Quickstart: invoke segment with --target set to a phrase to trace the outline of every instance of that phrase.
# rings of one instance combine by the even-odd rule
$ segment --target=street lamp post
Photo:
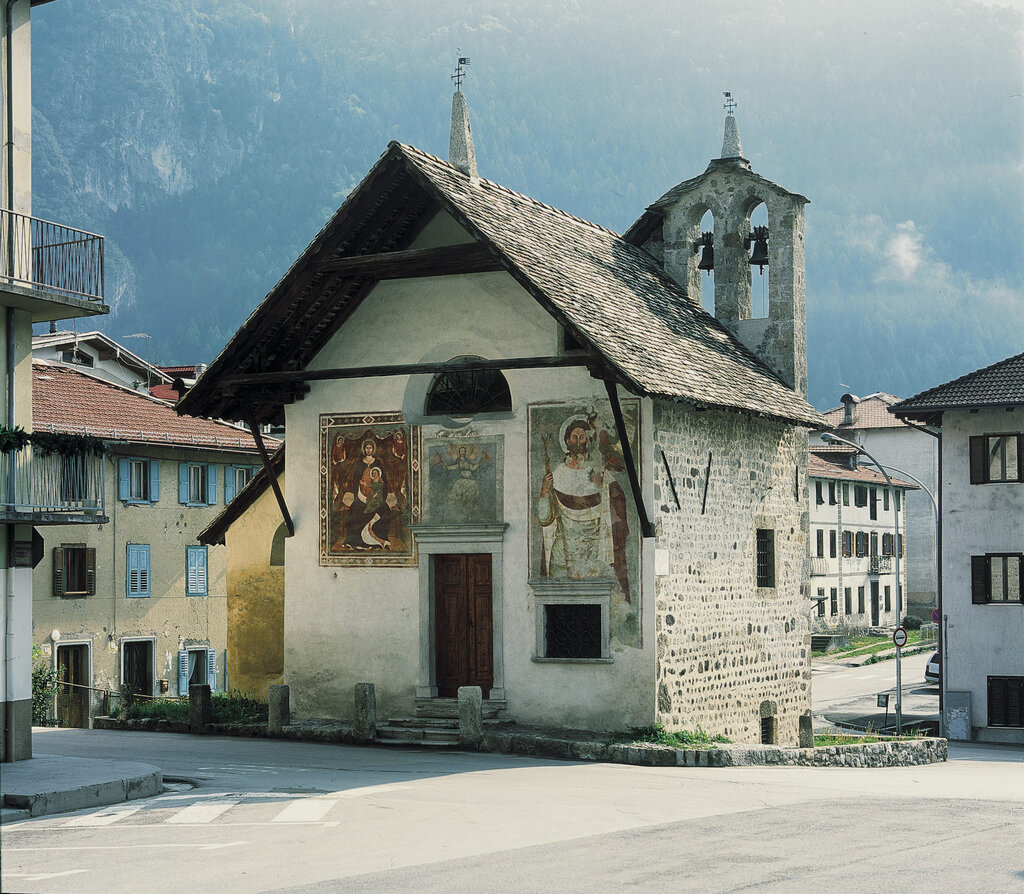
[[[899,529],[899,502],[897,494],[890,477],[881,464],[862,446],[828,432],[820,434],[821,440],[827,443],[840,443],[853,448],[857,453],[866,457],[879,471],[885,479],[891,495],[894,513],[895,539],[894,552],[897,623],[899,627],[903,616],[902,609],[902,597],[900,581],[900,563],[901,539]],[[896,700],[895,711],[897,736],[902,733],[902,705],[901,648],[897,643],[896,648]]]

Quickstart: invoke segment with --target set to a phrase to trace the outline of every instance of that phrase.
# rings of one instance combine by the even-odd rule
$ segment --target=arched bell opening
[[[768,262],[770,234],[768,210],[764,202],[756,199],[749,213],[749,224],[744,241],[750,267],[751,301],[751,319],[768,318],[770,308],[770,268]]]
[[[714,240],[715,220],[711,210],[706,210],[700,220],[693,242],[696,260],[697,275],[694,279],[700,291],[699,302],[708,313],[715,315],[715,279],[714,268],[715,258],[714,254],[715,250]]]

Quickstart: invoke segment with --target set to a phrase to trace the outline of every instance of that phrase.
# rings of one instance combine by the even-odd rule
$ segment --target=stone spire
[[[731,110],[725,118],[725,122],[723,144],[721,158],[743,158],[736,120]]]
[[[475,153],[469,118],[468,107],[464,94],[457,89],[453,96],[449,154],[450,163],[474,180],[478,179],[477,167]]]

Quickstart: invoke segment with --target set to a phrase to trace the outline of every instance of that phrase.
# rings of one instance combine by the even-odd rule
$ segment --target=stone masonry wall
[[[746,415],[656,401],[654,409],[655,450],[657,717],[669,730],[702,728],[712,734],[721,733],[738,743],[761,743],[761,717],[776,717],[776,744],[795,745],[798,740],[798,717],[810,709],[809,601],[806,597],[808,574],[808,527],[806,477],[807,434],[801,429]],[[756,529],[774,530],[776,587],[759,589],[756,585]],[[661,454],[671,470],[681,506],[676,507]],[[706,508],[701,511],[707,479]]]

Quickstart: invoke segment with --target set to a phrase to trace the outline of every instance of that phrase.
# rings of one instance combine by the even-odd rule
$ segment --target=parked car
[[[935,683],[940,683],[941,667],[940,652],[935,652],[930,658],[926,666],[924,676],[926,682]]]

